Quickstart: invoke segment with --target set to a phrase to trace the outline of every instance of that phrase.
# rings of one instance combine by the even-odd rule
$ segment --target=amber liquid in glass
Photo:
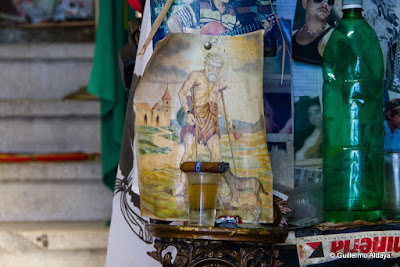
[[[191,210],[198,211],[212,210],[215,209],[216,201],[217,196],[218,184],[189,184],[189,207]]]

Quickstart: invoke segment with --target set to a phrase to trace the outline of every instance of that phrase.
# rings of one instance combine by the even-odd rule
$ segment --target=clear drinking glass
[[[218,188],[218,184],[221,178],[221,174],[217,173],[195,172],[188,172],[187,175],[188,180],[189,210],[189,225],[208,226],[214,226],[216,213],[216,204]]]

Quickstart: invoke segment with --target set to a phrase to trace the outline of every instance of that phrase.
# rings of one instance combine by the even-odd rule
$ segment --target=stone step
[[[105,266],[106,253],[109,228],[104,221],[88,221],[86,222],[46,222],[0,223],[0,266],[22,267],[65,267],[69,266],[80,267],[92,267]]]
[[[0,164],[0,222],[19,221],[66,221],[75,220],[79,221],[90,220],[109,220],[111,216],[112,199],[113,194],[102,182],[101,162],[99,160],[93,161],[89,161],[65,162],[39,162],[17,163],[4,163]]]
[[[48,100],[42,99],[38,100],[26,99],[20,99],[18,100],[0,100],[0,118],[5,118],[22,117],[26,118],[31,117],[66,117],[70,116],[89,117],[100,117],[100,105],[99,101],[68,100]]]
[[[1,197],[0,206],[0,221],[46,221],[53,220],[57,221],[78,220],[105,220],[110,219],[113,193],[103,185],[101,181],[88,181],[80,182],[74,181],[56,182],[42,182],[36,181],[34,182],[5,182],[0,184],[0,193]]]
[[[79,151],[91,153],[96,153],[101,151],[100,142],[100,107],[98,101],[51,100],[0,100],[0,134],[2,137],[0,140],[0,152],[7,153],[52,153],[75,152]]]
[[[49,181],[93,181],[100,182],[102,175],[102,166],[100,160],[86,160],[84,161],[73,161],[51,162],[34,162],[12,163],[4,163],[0,164],[0,183],[4,182]]]
[[[41,43],[39,44],[0,44],[0,79],[2,82],[0,86],[0,99],[60,99],[83,86],[87,86],[90,77],[94,52],[94,43]]]

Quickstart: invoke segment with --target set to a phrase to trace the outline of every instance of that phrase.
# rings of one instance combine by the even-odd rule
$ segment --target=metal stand
[[[156,237],[155,246],[156,251],[148,252],[148,255],[158,261],[164,266],[182,266],[201,267],[205,266],[226,267],[265,266],[271,267],[275,265],[276,259],[278,252],[273,249],[275,243],[284,243],[287,236],[287,232],[272,228],[237,228],[233,229],[206,227],[189,227],[162,225],[147,225],[146,227],[152,237]],[[171,252],[171,248],[175,248],[177,254],[173,257]]]

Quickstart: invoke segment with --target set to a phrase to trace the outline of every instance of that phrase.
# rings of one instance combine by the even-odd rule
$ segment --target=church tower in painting
[[[169,126],[170,126],[171,110],[171,104],[172,98],[169,92],[168,88],[168,84],[167,83],[167,87],[165,92],[162,98],[162,108],[164,115],[166,124]]]
[[[167,83],[166,89],[164,95],[160,98],[161,102],[156,103],[151,109],[149,103],[136,103],[135,105],[136,123],[139,125],[146,126],[163,127],[171,125],[171,106],[172,98],[169,92],[168,85]]]

